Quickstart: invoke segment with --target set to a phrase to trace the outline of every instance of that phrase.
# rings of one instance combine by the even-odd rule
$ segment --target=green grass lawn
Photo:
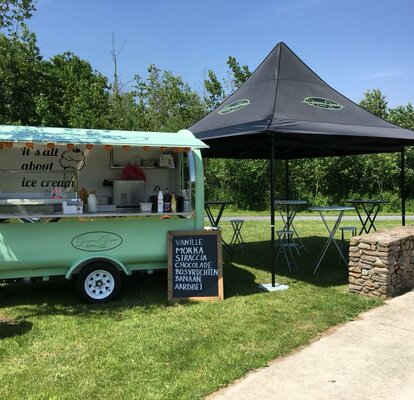
[[[311,272],[312,265],[326,238],[326,231],[321,221],[298,221],[296,227],[302,236],[307,250],[296,259],[301,269],[290,274],[283,263],[279,263],[277,281],[290,285],[288,291],[268,293],[258,291],[257,283],[270,283],[269,262],[269,221],[245,222],[242,231],[246,244],[238,247],[232,260],[225,252],[224,267],[225,300],[220,302],[187,303],[170,305],[167,301],[167,274],[163,272],[147,276],[137,275],[127,280],[120,299],[107,305],[86,305],[78,303],[72,282],[62,282],[15,285],[3,285],[0,290],[0,399],[194,399],[201,398],[236,379],[252,369],[263,366],[271,359],[285,355],[297,348],[306,344],[330,327],[356,317],[360,312],[381,304],[380,300],[347,294],[347,267],[338,264],[338,256],[332,249],[314,277]],[[230,224],[223,222],[224,237],[229,239],[231,229]],[[397,221],[379,222],[378,227],[398,225]]]

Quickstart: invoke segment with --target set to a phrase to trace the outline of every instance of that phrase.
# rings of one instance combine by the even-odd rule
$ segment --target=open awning
[[[208,146],[198,139],[188,130],[182,130],[176,133],[127,131],[87,129],[59,128],[20,126],[12,126],[0,125],[0,144],[9,143],[43,143],[66,144],[86,144],[101,145],[124,146],[140,146],[157,147],[180,148],[207,148]]]

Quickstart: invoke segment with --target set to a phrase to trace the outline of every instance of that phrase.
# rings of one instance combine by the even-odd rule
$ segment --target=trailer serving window
[[[44,218],[71,217],[86,213],[99,217],[157,213],[155,204],[160,191],[168,196],[174,195],[177,200],[177,212],[182,215],[191,214],[194,208],[193,202],[196,173],[192,143],[197,140],[191,135],[145,133],[131,138],[127,137],[131,132],[118,132],[112,134],[112,144],[100,143],[96,134],[88,136],[89,131],[71,130],[72,136],[64,136],[68,130],[61,130],[62,136],[55,132],[50,142],[42,134],[42,128],[30,128],[20,127],[21,130],[40,130],[36,141],[29,134],[24,141],[0,142],[0,218],[23,218],[29,215],[35,218]],[[93,212],[87,208],[88,194],[95,194],[97,206]],[[108,131],[97,131],[105,138]],[[179,139],[180,147],[172,139]],[[118,144],[121,141],[133,144]]]

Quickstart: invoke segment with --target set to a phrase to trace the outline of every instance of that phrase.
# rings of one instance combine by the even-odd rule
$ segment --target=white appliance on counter
[[[114,204],[118,207],[138,207],[140,202],[145,202],[145,181],[127,180],[114,180]]]

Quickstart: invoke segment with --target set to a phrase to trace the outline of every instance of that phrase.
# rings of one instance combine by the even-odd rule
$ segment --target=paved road
[[[343,325],[333,332],[294,354],[273,362],[266,368],[250,373],[244,378],[207,398],[209,400],[267,400],[271,399],[284,400],[372,400],[414,400],[414,291],[388,301],[384,305],[361,315],[359,319]]]
[[[231,219],[240,218],[246,221],[264,221],[262,220],[270,221],[270,215],[268,216],[240,216],[234,217],[228,216],[220,218],[223,221],[228,221]],[[295,217],[295,221],[317,221],[315,220],[321,221],[320,215],[316,214],[312,216],[301,216],[299,215]],[[389,215],[385,216],[377,216],[376,220],[380,220],[385,221],[392,220],[401,221],[401,215]],[[344,221],[357,221],[359,220],[357,216],[345,216],[341,219]],[[337,216],[331,216],[327,215],[326,218],[328,220],[336,220]],[[407,221],[414,220],[414,216],[410,215],[405,217]],[[275,216],[276,220],[281,220],[281,216]]]

